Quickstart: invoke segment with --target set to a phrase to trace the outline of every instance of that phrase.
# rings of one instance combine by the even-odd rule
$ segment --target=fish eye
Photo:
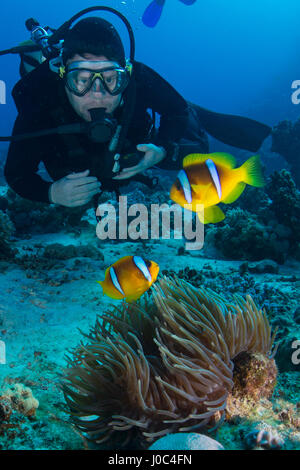
[[[151,267],[151,261],[148,260],[144,260],[147,267],[147,268]]]

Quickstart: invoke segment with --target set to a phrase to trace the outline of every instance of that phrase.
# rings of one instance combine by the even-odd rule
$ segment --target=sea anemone
[[[65,372],[63,387],[66,401],[71,413],[73,423],[90,438],[98,443],[127,446],[132,445],[143,447],[156,439],[169,433],[198,431],[201,427],[214,427],[224,417],[227,399],[234,386],[234,360],[242,353],[262,353],[267,359],[263,366],[276,368],[273,357],[275,352],[273,347],[276,331],[273,335],[265,312],[257,308],[249,295],[245,300],[236,295],[232,304],[209,289],[195,288],[183,280],[163,278],[153,287],[152,296],[131,304],[125,304],[96,319],[95,326],[86,337],[88,341],[76,348],[68,358],[68,367]]]

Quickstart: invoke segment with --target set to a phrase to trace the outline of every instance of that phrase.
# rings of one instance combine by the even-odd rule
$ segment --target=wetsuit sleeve
[[[40,177],[37,173],[39,164],[42,160],[42,154],[43,148],[47,147],[47,142],[38,138],[33,138],[11,143],[9,149],[4,171],[5,178],[9,186],[18,194],[24,198],[34,201],[50,203],[48,193],[51,182],[47,182]],[[28,119],[28,116],[19,115],[16,120],[13,131],[13,135],[22,134],[29,132],[36,132],[40,126],[40,122],[34,122],[34,119]]]

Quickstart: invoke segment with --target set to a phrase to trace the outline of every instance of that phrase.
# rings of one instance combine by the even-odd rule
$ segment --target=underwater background
[[[97,281],[103,279],[106,268],[124,255],[139,255],[159,263],[159,278],[175,276],[197,288],[210,289],[230,303],[235,301],[234,295],[250,295],[258,308],[264,308],[272,331],[278,328],[275,343],[279,342],[275,357],[276,375],[272,363],[272,387],[264,396],[259,387],[250,396],[244,391],[232,398],[223,423],[208,434],[228,450],[277,447],[285,450],[300,449],[300,352],[300,310],[299,299],[300,277],[300,178],[299,169],[300,147],[300,105],[292,103],[292,82],[300,79],[299,60],[300,38],[299,21],[300,5],[297,0],[227,0],[197,1],[189,7],[178,0],[166,0],[161,18],[153,29],[143,25],[142,16],[150,0],[112,0],[100,3],[117,9],[126,16],[133,28],[136,42],[136,59],[152,67],[174,86],[186,99],[214,111],[243,115],[274,127],[273,146],[269,137],[259,151],[266,176],[266,185],[262,188],[248,187],[239,199],[225,208],[226,218],[222,223],[206,225],[204,247],[199,251],[186,251],[184,240],[99,240],[96,235],[96,221],[92,209],[76,210],[30,202],[21,198],[8,188],[2,173],[8,145],[0,143],[0,450],[43,449],[56,450],[98,448],[105,449],[110,443],[96,445],[88,442],[85,433],[73,426],[61,387],[61,378],[67,365],[66,354],[85,341],[82,332],[87,333],[94,327],[97,316],[101,317],[121,302],[105,297]],[[78,11],[96,4],[90,1],[27,1],[2,4],[0,8],[0,50],[9,49],[30,37],[24,25],[27,18],[34,17],[42,24],[56,28]],[[10,93],[19,76],[19,58],[15,55],[0,56],[0,80],[6,84],[6,104],[0,104],[0,136],[10,135],[17,114]],[[174,173],[151,170],[159,179],[158,188],[151,190],[138,183],[129,185],[126,191],[128,203],[161,204],[168,201]],[[230,151],[241,163],[251,156],[249,152],[233,148],[210,138],[210,151]],[[129,52],[127,33],[120,21],[109,13],[101,15],[116,26]],[[270,379],[268,365],[259,364],[255,374],[262,374],[264,384]],[[261,442],[255,439],[257,429],[266,432]],[[114,203],[114,194],[108,194],[104,199]],[[150,442],[142,442],[141,447],[146,449]],[[149,292],[144,297],[152,301]],[[207,434],[204,427],[199,433]]]

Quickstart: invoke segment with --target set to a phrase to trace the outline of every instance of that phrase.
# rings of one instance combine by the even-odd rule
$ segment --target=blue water
[[[298,116],[300,107],[291,103],[291,82],[300,78],[299,62],[300,37],[299,22],[300,4],[298,0],[211,0],[207,1],[199,0],[192,6],[187,6],[177,0],[167,0],[160,20],[155,28],[151,29],[143,25],[141,17],[150,0],[106,0],[100,4],[116,8],[128,18],[134,29],[136,40],[136,59],[144,62],[154,68],[182,93],[184,97],[201,105],[220,112],[237,113],[261,120],[272,125],[285,118],[294,119]],[[29,38],[23,22],[29,17],[36,17],[42,25],[49,25],[55,28],[81,9],[99,3],[91,1],[26,0],[9,2],[2,2],[0,9],[0,49],[9,48]],[[6,83],[7,105],[0,104],[0,136],[11,132],[16,113],[10,94],[14,84],[18,79],[19,60],[17,56],[9,55],[0,58],[0,79]],[[108,13],[105,17],[115,24],[128,48],[128,42],[125,29],[119,20]]]

